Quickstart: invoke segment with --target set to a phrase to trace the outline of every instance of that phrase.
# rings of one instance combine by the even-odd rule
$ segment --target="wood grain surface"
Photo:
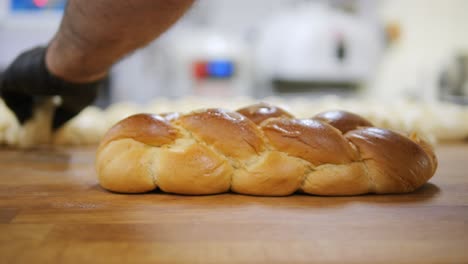
[[[415,193],[400,195],[369,195],[353,197],[323,197],[300,195],[279,198],[246,196],[233,194],[202,196],[179,196],[155,192],[142,195],[124,195],[107,192],[98,186],[93,166],[95,149],[39,149],[31,151],[0,149],[0,263],[239,263],[468,263],[468,144],[441,145],[437,149],[440,162],[439,170],[431,181]]]

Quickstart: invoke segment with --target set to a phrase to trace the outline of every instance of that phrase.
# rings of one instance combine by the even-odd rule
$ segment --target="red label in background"
[[[207,62],[205,61],[198,61],[193,63],[193,76],[198,80],[207,78],[209,74],[208,71]]]

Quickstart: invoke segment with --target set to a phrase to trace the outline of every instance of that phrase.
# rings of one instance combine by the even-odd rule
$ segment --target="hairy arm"
[[[80,83],[97,80],[106,75],[110,67],[117,61],[127,54],[147,44],[161,34],[180,18],[191,5],[194,0],[133,0],[129,1],[123,0],[70,0],[68,4],[58,32],[50,43],[46,55],[46,65],[51,73],[66,80]]]

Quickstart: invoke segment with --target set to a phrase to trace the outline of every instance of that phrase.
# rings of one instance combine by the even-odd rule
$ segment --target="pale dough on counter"
[[[131,115],[139,113],[146,113],[189,112],[193,110],[204,108],[222,108],[234,110],[253,103],[261,101],[282,107],[299,118],[309,118],[323,111],[337,109],[346,110],[361,115],[369,120],[376,126],[391,129],[405,133],[416,132],[432,141],[462,140],[468,137],[468,107],[438,102],[429,103],[401,100],[390,103],[379,102],[369,99],[342,99],[335,96],[329,96],[316,99],[303,98],[293,99],[270,97],[259,100],[247,97],[221,98],[198,97],[191,96],[178,99],[157,98],[147,105],[143,106],[129,102],[122,102],[114,104],[104,110],[94,107],[88,107],[77,116],[68,122],[52,136],[50,128],[51,117],[54,106],[52,101],[45,104],[35,113],[34,119],[21,127],[12,112],[5,105],[0,99],[0,144],[4,144],[21,147],[26,147],[53,142],[60,145],[78,145],[97,144],[105,132],[117,122]]]
[[[33,117],[21,126],[12,112],[6,106],[2,100],[1,110],[2,120],[6,120],[2,129],[2,139],[5,144],[21,148],[28,148],[44,144],[48,144],[51,142],[52,132],[52,117],[54,109],[57,103],[55,98],[51,98],[41,103],[34,111]]]
[[[17,123],[16,119],[13,114],[8,108],[5,104],[3,100],[0,97],[0,144],[8,144],[6,143],[12,141],[11,137],[15,135],[17,131],[15,131],[15,127],[17,129],[17,125],[15,126],[15,123]]]
[[[53,138],[54,144],[59,145],[89,145],[98,144],[101,138],[108,129],[109,126],[104,113],[101,109],[93,106],[90,106],[86,108],[77,116],[58,129]]]
[[[130,102],[121,102],[113,104],[106,109],[104,110],[105,120],[107,127],[109,128],[121,120],[131,115],[143,112],[143,107],[137,104]]]
[[[399,100],[391,103],[381,102],[369,99],[341,99],[334,96],[330,96],[315,100],[300,99],[289,102],[288,110],[292,113],[301,118],[308,118],[320,112],[333,109],[339,109],[353,112],[362,116],[369,120],[376,126],[406,133],[415,131],[427,138],[433,142],[437,140],[441,141],[460,140],[464,139],[468,137],[468,107],[442,102],[420,102],[405,100]]]

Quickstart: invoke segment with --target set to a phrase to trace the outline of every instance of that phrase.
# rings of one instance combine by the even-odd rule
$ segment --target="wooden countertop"
[[[32,151],[0,150],[0,262],[5,263],[205,263],[455,263],[468,263],[468,144],[438,146],[440,167],[433,179],[417,192],[403,195],[372,195],[352,197],[319,197],[300,195],[279,198],[246,196],[231,194],[193,197],[162,194],[158,192],[141,195],[124,195],[107,192],[98,186],[93,166],[94,149],[50,150],[43,149]]]

